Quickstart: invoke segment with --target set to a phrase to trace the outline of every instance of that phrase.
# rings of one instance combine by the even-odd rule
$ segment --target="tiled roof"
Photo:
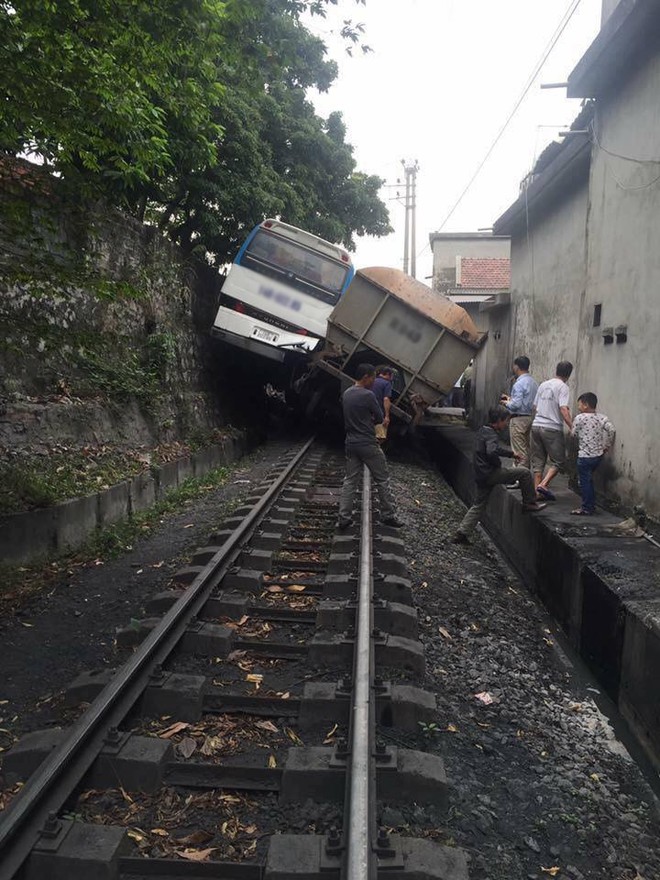
[[[53,187],[53,178],[43,167],[23,159],[5,154],[0,154],[0,188],[11,188],[30,189],[43,192],[51,192]]]
[[[460,284],[461,288],[476,289],[495,289],[500,290],[509,288],[511,275],[509,258],[476,258],[460,257],[460,283],[458,277],[456,282]]]

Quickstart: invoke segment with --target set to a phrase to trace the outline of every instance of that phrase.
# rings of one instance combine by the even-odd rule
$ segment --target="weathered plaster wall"
[[[529,236],[525,230],[514,237],[512,244],[512,279],[511,286],[513,331],[511,339],[510,358],[524,354],[531,359],[531,372],[539,382],[554,376],[556,364],[561,360],[568,360],[576,365],[579,342],[579,317],[585,286],[585,270],[586,226],[588,202],[588,187],[585,183],[561,204],[529,228]]]
[[[654,517],[660,517],[660,399],[660,362],[656,355],[660,310],[657,293],[660,288],[660,150],[660,106],[656,98],[660,89],[660,57],[654,57],[627,81],[622,81],[616,95],[598,101],[589,183],[563,200],[560,206],[530,229],[529,241],[523,229],[512,242],[512,295],[514,306],[511,356],[523,352],[531,358],[533,375],[540,380],[550,376],[558,359],[570,359],[576,367],[570,382],[573,407],[579,394],[588,390],[598,394],[600,409],[611,417],[618,431],[613,453],[596,475],[597,489],[626,510],[639,503]],[[602,331],[625,325],[628,340],[605,345]],[[594,306],[601,306],[600,326],[594,326]]]
[[[617,428],[617,439],[607,488],[609,494],[627,505],[641,503],[656,516],[660,515],[660,363],[657,352],[660,323],[660,180],[660,106],[657,98],[660,88],[660,57],[653,58],[608,101],[599,102],[595,125],[599,144],[594,145],[591,173],[586,294],[580,329],[579,387],[597,392],[603,410],[611,416]],[[627,325],[627,342],[603,344],[602,329]],[[593,328],[593,307],[600,303],[602,308],[601,327]],[[647,162],[617,158],[604,150]]]
[[[21,163],[0,166],[0,331],[4,343],[0,350],[0,449],[6,455],[22,450],[45,451],[56,443],[137,445],[178,439],[192,430],[222,424],[207,342],[216,297],[217,275],[203,268],[193,269],[182,260],[176,248],[155,229],[101,205],[81,202],[55,180]]]
[[[488,408],[498,403],[501,393],[509,390],[509,378],[511,366],[510,349],[510,339],[512,330],[511,317],[511,308],[507,305],[489,309],[481,312],[475,320],[478,327],[488,332],[487,341],[475,360],[474,380],[475,384],[474,395],[475,407],[469,422],[475,427],[485,422]]]

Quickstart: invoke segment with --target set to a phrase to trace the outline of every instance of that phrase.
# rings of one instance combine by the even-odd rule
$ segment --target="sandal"
[[[589,511],[580,508],[571,511],[571,515],[582,516],[590,516],[593,514]]]

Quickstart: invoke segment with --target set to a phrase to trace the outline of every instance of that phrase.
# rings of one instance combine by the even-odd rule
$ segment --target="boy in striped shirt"
[[[571,432],[578,440],[578,453],[577,464],[582,500],[581,507],[572,511],[572,515],[592,515],[595,511],[595,494],[592,474],[614,442],[615,428],[606,415],[596,412],[597,396],[591,392],[585,392],[578,399],[579,414],[574,418]]]

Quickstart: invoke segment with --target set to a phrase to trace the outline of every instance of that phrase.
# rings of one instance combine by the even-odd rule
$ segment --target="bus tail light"
[[[236,301],[234,305],[234,310],[239,313],[244,314],[246,313],[245,305],[241,302],[240,301]]]

